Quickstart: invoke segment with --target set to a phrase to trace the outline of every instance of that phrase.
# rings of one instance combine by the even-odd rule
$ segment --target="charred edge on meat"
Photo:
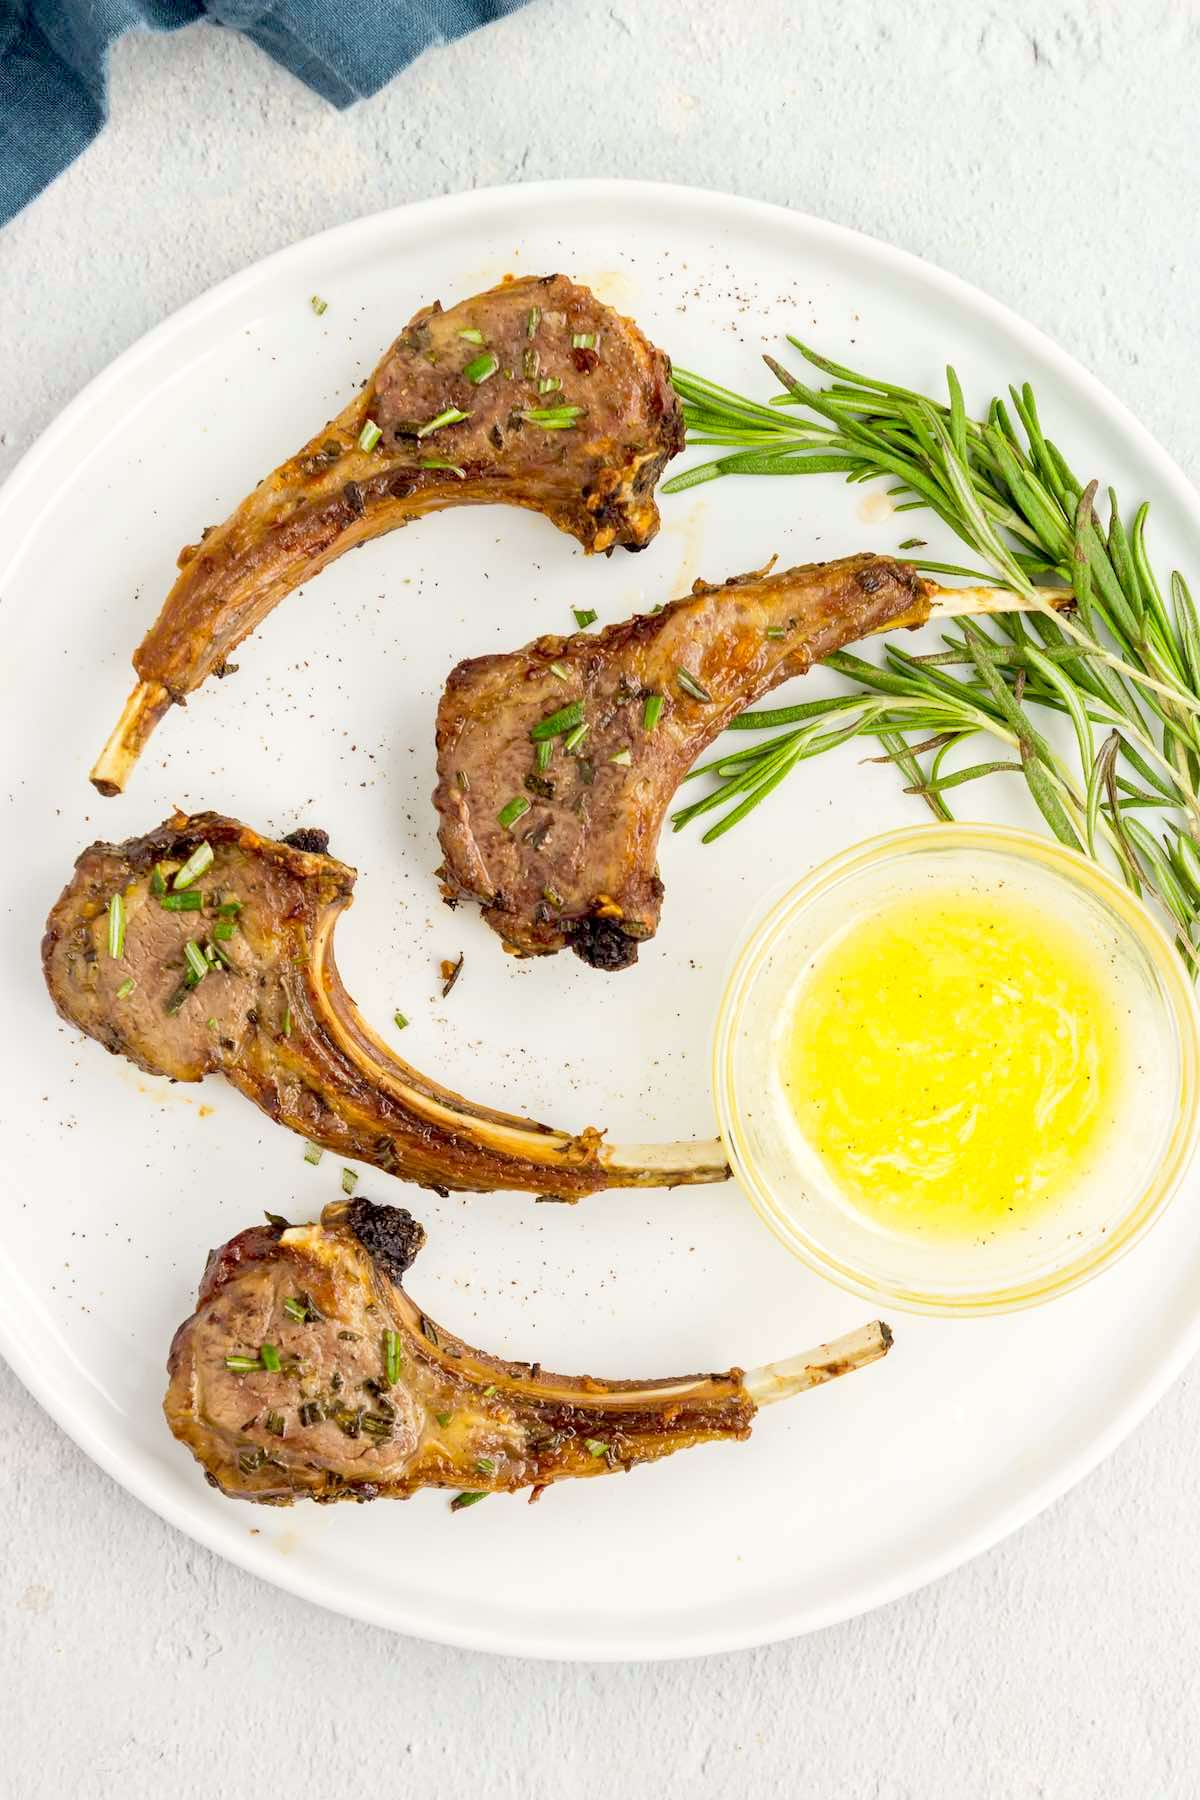
[[[638,960],[638,940],[628,935],[617,920],[593,915],[568,924],[567,931],[570,947],[576,956],[588,966],[607,972],[616,972],[633,966]]]
[[[324,855],[329,854],[330,834],[319,828],[304,827],[299,828],[284,836],[281,841],[287,846],[306,853]]]
[[[398,1286],[426,1242],[426,1231],[407,1209],[388,1205],[373,1204],[362,1196],[351,1201],[347,1209],[348,1223],[365,1250]]]

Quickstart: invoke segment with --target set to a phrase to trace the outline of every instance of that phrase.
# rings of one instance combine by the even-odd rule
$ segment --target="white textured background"
[[[251,260],[326,225],[418,197],[490,183],[606,173],[680,180],[794,205],[906,246],[979,284],[1052,334],[1122,395],[1190,472],[1200,467],[1200,11],[1193,4],[952,0],[758,0],[750,8],[723,0],[538,0],[525,11],[461,45],[432,51],[375,100],[339,117],[236,37],[202,26],[171,38],[126,40],[114,59],[109,130],[57,185],[0,235],[0,475],[88,378],[168,312]],[[174,1534],[88,1464],[0,1365],[0,1796],[110,1797],[371,1791],[436,1800],[589,1800],[593,1796],[827,1800],[1153,1800],[1200,1791],[1200,1385],[1193,1372],[1103,1469],[1015,1539],[920,1595],[813,1639],[702,1663],[604,1668],[508,1662],[411,1643],[325,1614],[243,1576]]]

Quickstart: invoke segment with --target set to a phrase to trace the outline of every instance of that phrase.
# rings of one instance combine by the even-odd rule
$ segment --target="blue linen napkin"
[[[7,221],[68,165],[100,132],[106,117],[106,60],[110,46],[128,29],[171,31],[203,19],[238,30],[338,109],[379,91],[401,68],[430,45],[452,39],[518,8],[525,0],[271,0],[7,0],[0,0],[0,226]]]

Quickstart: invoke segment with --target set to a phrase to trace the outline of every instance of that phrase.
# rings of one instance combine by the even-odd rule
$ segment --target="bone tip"
[[[158,683],[140,681],[130,694],[115,727],[90,773],[89,779],[98,792],[108,798],[123,793],[129,774],[135,766],[141,751],[170,700],[167,690]]]

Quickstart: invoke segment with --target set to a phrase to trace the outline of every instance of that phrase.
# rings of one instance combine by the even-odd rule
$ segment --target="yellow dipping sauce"
[[[1085,936],[1018,898],[945,890],[890,901],[868,919],[859,919],[818,956],[798,984],[793,1012],[778,1041],[783,1088],[798,1125],[848,1204],[879,1224],[908,1236],[979,1239],[1030,1225],[1096,1164],[1114,1122],[1125,1067],[1119,1013],[1104,956],[1097,957]]]

